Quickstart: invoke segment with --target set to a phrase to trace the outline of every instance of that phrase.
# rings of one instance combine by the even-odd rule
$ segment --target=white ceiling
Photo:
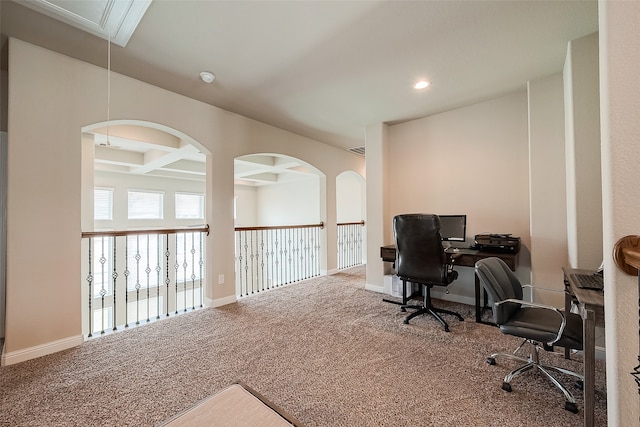
[[[114,45],[111,50],[112,70],[260,121],[346,149],[364,145],[365,126],[376,123],[397,123],[442,112],[525,88],[527,81],[562,71],[568,41],[597,31],[597,1],[366,1],[295,0],[277,1],[156,0],[149,5],[125,47]],[[5,53],[7,36],[13,36],[106,68],[107,46],[103,39],[39,12],[29,2],[4,0],[0,2],[2,43]],[[139,0],[92,0],[78,1],[46,0],[60,7],[93,4],[97,7],[134,3]],[[421,91],[412,90],[412,83],[421,78],[431,80],[432,86]],[[217,79],[208,86],[198,78],[202,70],[212,71]],[[6,52],[1,66],[6,67]]]

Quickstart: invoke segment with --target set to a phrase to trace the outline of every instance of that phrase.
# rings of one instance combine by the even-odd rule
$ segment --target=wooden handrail
[[[245,227],[235,227],[235,231],[245,231],[268,230],[289,229],[312,228],[324,228],[324,222],[317,224],[299,225],[271,226]]]
[[[614,246],[613,255],[614,260],[617,267],[627,274],[637,276],[640,269],[640,235],[628,235],[619,239]]]
[[[167,229],[155,229],[133,230],[110,231],[88,232],[82,232],[82,238],[105,237],[113,237],[133,235],[142,235],[165,234],[173,234],[187,232],[203,232],[209,235],[210,229],[208,223],[204,226]]]
[[[360,225],[364,226],[366,221],[362,220],[358,222],[351,222],[337,223],[337,226],[356,225]]]
[[[626,248],[623,252],[625,258],[625,262],[629,265],[639,270],[640,270],[640,251],[638,250]]]

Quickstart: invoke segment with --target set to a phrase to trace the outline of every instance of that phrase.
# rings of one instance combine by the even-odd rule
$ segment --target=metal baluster
[[[112,330],[115,331],[117,330],[116,314],[117,310],[116,291],[118,272],[117,274],[116,259],[117,261],[116,252],[116,237],[112,235],[113,253],[113,263],[112,280],[113,280],[112,284],[113,288],[112,290],[113,296],[112,319]]]
[[[156,238],[156,298],[156,319],[160,319],[161,302],[160,296],[161,274],[162,270],[161,263],[161,254],[162,242],[161,235],[157,233]]]
[[[311,234],[313,231],[313,229],[309,230],[307,230],[306,237],[306,242],[304,246],[305,258],[306,262],[305,263],[305,268],[307,276],[307,277],[311,277],[311,263],[310,265],[311,260],[309,256],[309,244],[311,240],[310,238]]]
[[[342,256],[343,252],[343,228],[342,224],[337,226],[338,242],[338,268],[341,269],[344,267],[343,264]]]
[[[243,296],[242,285],[242,266],[241,268],[242,260],[242,256],[241,252],[242,250],[241,246],[243,231],[239,231],[236,233],[237,237],[237,241],[234,249],[236,253],[236,269],[235,267],[236,275],[236,293],[241,296]]]
[[[89,238],[88,242],[89,242],[88,256],[89,260],[89,270],[87,278],[89,290],[89,295],[88,314],[89,318],[88,320],[89,325],[89,329],[88,338],[93,336],[92,332],[93,332],[92,324],[93,316],[92,308],[93,292],[93,285],[92,264],[93,260],[92,259],[92,252],[93,238]]]
[[[191,290],[192,298],[192,309],[195,309],[195,277],[196,279],[195,270],[195,252],[196,254],[195,245],[195,233],[192,232],[191,235],[191,277],[192,288]]]
[[[254,262],[255,258],[254,253],[254,236],[255,232],[250,230],[249,234],[250,248],[250,256],[249,254],[250,259],[251,269],[250,268],[251,273],[250,277],[251,287],[252,292],[250,293],[259,292],[259,289],[256,289],[255,276],[256,275],[252,273],[255,271]]]
[[[125,271],[124,269],[125,282],[125,328],[129,328],[128,315],[128,297],[129,293],[128,284],[128,279],[130,272],[128,264],[129,264],[128,253],[128,237],[124,235],[125,251]]]
[[[173,314],[178,314],[178,272],[180,265],[179,267],[178,252],[178,243],[177,234],[175,237],[175,250],[174,254],[175,258],[174,264],[175,276],[175,293],[174,297],[175,303],[175,313]]]
[[[265,230],[264,232],[266,236],[266,243],[267,241],[266,248],[266,278],[269,289],[274,287],[273,272],[273,241],[272,234],[269,230]]]
[[[280,285],[282,281],[282,261],[281,263],[282,255],[281,234],[281,230],[274,230],[275,238],[276,270],[276,286]]]
[[[314,268],[314,275],[317,276],[319,275],[319,253],[320,249],[319,234],[320,233],[319,228],[315,228],[315,243],[316,241],[315,247]]]
[[[187,270],[188,266],[187,259],[187,237],[186,233],[181,233],[183,240],[183,279],[183,298],[184,308],[183,312],[187,312]]]
[[[303,253],[301,249],[303,242],[303,237],[302,237],[304,230],[302,229],[296,229],[297,241],[297,246],[296,250],[297,260],[296,264],[297,274],[297,280],[303,279],[304,277],[302,270],[303,258]]]
[[[105,301],[106,290],[104,286],[105,280],[105,268],[106,258],[104,254],[104,245],[105,239],[104,236],[101,240],[101,256],[100,260],[101,266],[101,288],[100,292],[101,298],[101,334],[105,334],[105,305],[104,301]]]
[[[286,235],[286,243],[287,245],[286,258],[287,264],[286,262],[287,273],[286,284],[290,283],[291,277],[291,230],[287,228]]]
[[[249,232],[244,233],[245,241],[244,245],[244,249],[245,273],[244,277],[245,283],[245,295],[249,295],[249,282],[250,284],[249,275],[249,270],[248,272],[249,266],[248,242],[250,237]],[[253,293],[253,288],[252,291]]]
[[[200,269],[200,278],[199,282],[200,298],[200,307],[203,307],[204,294],[203,289],[204,272],[203,271],[204,262],[203,258],[204,254],[204,239],[205,235],[201,231],[200,236],[200,259],[199,263]]]
[[[265,255],[266,257],[265,250],[265,234],[264,230],[261,230],[260,233],[260,251],[261,255],[260,259],[261,263],[261,285],[263,290],[266,289],[269,289],[269,285],[268,280],[265,287]]]
[[[136,291],[136,325],[140,325],[140,315],[139,311],[140,299],[140,290],[141,286],[140,281],[140,262],[141,258],[140,249],[139,235],[136,235],[136,253],[135,257],[136,263],[136,283],[135,287]]]
[[[146,259],[146,266],[145,271],[147,280],[146,283],[146,292],[147,296],[146,300],[147,310],[147,322],[151,321],[150,320],[150,275],[151,271],[150,264],[150,237],[148,234],[146,237],[146,244],[147,248],[146,253],[147,254]]]
[[[166,276],[165,280],[166,290],[165,296],[166,300],[166,317],[170,316],[169,315],[169,288],[170,284],[169,271],[170,271],[169,266],[169,259],[170,255],[169,244],[169,234],[166,234],[166,243],[165,247],[166,247],[165,253],[166,265]]]

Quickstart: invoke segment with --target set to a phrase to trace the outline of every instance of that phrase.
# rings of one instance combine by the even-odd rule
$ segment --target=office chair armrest
[[[556,337],[552,342],[545,343],[551,346],[555,343],[560,340],[564,331],[567,322],[565,314],[557,308],[553,306],[541,304],[515,299],[506,299],[495,303],[495,307],[505,303],[517,303],[523,306],[544,309],[552,311],[559,315],[561,319],[561,324]]]

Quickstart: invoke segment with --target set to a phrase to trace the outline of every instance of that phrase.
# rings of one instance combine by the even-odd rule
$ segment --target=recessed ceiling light
[[[415,90],[416,89],[423,89],[429,86],[430,86],[430,82],[425,80],[422,80],[418,82],[414,85]]]
[[[213,73],[205,71],[204,71],[200,73],[200,77],[204,83],[212,83],[215,79],[215,77]]]

